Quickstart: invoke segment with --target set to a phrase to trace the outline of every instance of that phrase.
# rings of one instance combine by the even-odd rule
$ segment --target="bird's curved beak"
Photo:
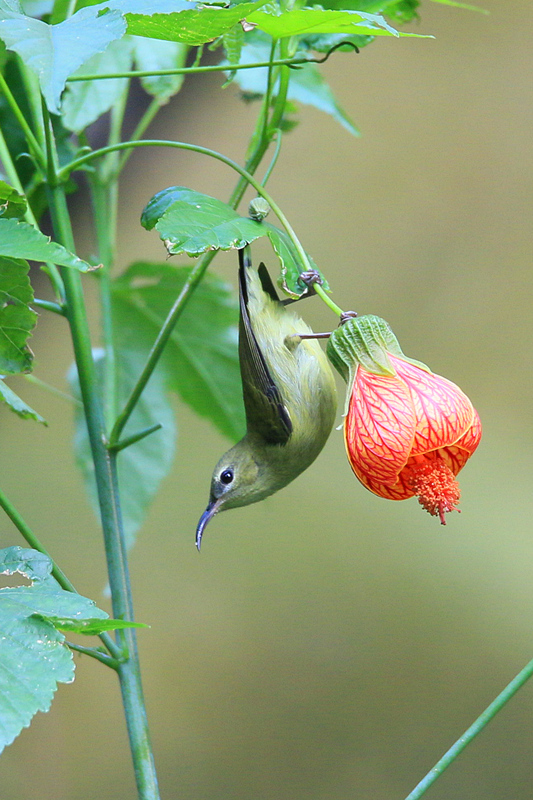
[[[209,503],[202,515],[199,521],[196,532],[196,546],[199,552],[200,550],[203,533],[208,523],[211,519],[219,510],[221,504],[222,498],[216,500],[210,499]]]

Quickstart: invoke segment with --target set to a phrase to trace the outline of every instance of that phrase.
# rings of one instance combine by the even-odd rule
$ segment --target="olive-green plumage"
[[[263,499],[287,485],[310,465],[321,451],[333,427],[337,405],[335,382],[327,357],[315,339],[299,339],[300,334],[313,334],[308,325],[279,301],[265,267],[261,264],[258,272],[252,268],[245,251],[240,250],[239,286],[240,296],[239,356],[247,425],[246,435],[220,459],[213,472],[209,503],[198,524],[196,541],[199,549],[204,528],[214,514],[222,510],[247,505]]]

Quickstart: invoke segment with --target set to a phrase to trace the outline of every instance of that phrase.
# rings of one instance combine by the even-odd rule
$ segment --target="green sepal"
[[[393,355],[402,359],[429,372],[429,368],[421,362],[406,357],[402,351],[397,339],[387,322],[381,318],[374,315],[365,316],[349,319],[338,327],[330,336],[327,347],[327,354],[331,362],[347,383],[352,383],[357,367],[361,366],[370,373],[377,375],[393,377],[396,373],[389,356]]]

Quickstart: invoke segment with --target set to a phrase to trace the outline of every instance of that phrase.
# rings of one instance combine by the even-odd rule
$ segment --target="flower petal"
[[[386,497],[377,488],[381,483],[390,486],[396,483],[397,477],[409,457],[414,436],[416,419],[410,392],[404,382],[396,377],[381,376],[370,373],[359,366],[354,380],[350,402],[344,428],[347,453],[353,470],[362,483],[376,493]]]
[[[452,382],[438,375],[426,371],[392,355],[391,359],[398,374],[410,389],[416,416],[416,430],[411,455],[419,455],[454,444],[469,430],[473,423],[474,409],[468,397]]]

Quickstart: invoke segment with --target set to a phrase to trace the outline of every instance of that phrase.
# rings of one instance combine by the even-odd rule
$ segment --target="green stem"
[[[19,60],[18,65],[19,70],[25,89],[25,95],[28,102],[33,124],[32,128],[36,133],[36,138],[43,153],[45,149],[44,132],[44,125],[41,94],[38,77],[34,72],[27,67],[25,63]]]
[[[162,105],[158,98],[154,98],[146,109],[129,139],[129,141],[138,141],[143,135],[159,111]],[[120,174],[132,153],[131,151],[126,151],[122,156],[118,164],[117,173]]]
[[[423,779],[407,797],[406,800],[418,800],[465,748],[483,729],[516,693],[533,675],[533,660],[531,660],[505,688],[444,755]]]
[[[45,555],[50,559],[52,566],[52,575],[59,584],[64,590],[77,594],[77,590],[57,564],[43,545],[4,493],[0,490],[0,505],[16,527],[30,547]],[[112,638],[105,631],[99,636],[102,642],[114,658],[119,658],[121,655],[121,651],[116,645]]]
[[[50,311],[51,312],[61,316],[65,316],[65,312],[63,306],[53,302],[36,298],[31,302],[35,307]]]
[[[108,444],[109,449],[115,452],[118,452],[140,441],[149,435],[159,430],[163,427],[161,423],[157,423],[147,428],[140,431],[133,435],[119,441],[114,445]]]
[[[262,186],[265,187],[268,181],[278,159],[280,153],[282,140],[282,131],[278,128],[276,132],[276,143],[275,150],[268,168],[261,183]]]
[[[116,457],[107,450],[102,406],[92,354],[90,334],[80,273],[62,267],[67,307],[67,312],[95,472],[97,490],[106,554],[114,617],[133,621],[133,607],[127,557],[119,498]],[[129,656],[117,667],[119,677],[139,800],[158,800],[159,795],[143,695],[135,631],[130,628],[116,634]],[[74,244],[64,189],[57,181],[57,173],[54,182],[49,185],[49,202],[56,239],[70,250]]]
[[[109,439],[109,447],[116,450],[119,443],[120,436],[146,385],[153,372],[173,329],[183,310],[189,298],[202,278],[207,267],[215,253],[208,253],[193,267],[179,295],[168,314],[166,319],[151,349],[145,365],[122,411],[117,418]]]
[[[329,297],[321,285],[316,283],[312,285],[316,293],[331,310],[339,317],[343,314],[343,310]]]
[[[82,403],[74,397],[62,391],[38,378],[33,374],[27,374],[23,376],[27,382],[31,383],[48,392],[62,398],[70,403],[81,407]]]
[[[39,144],[23,114],[2,74],[0,74],[0,90],[4,95],[25,136],[33,156],[42,170],[46,165],[44,154]]]
[[[101,80],[123,78],[139,78],[157,76],[170,76],[180,74],[197,74],[221,71],[231,72],[237,70],[261,68],[265,68],[271,66],[281,66],[300,65],[307,63],[316,63],[318,59],[310,59],[304,57],[292,58],[278,59],[274,61],[267,61],[248,64],[239,64],[233,65],[225,64],[197,67],[188,67],[168,69],[143,71],[141,70],[134,70],[127,72],[123,72],[89,75],[71,76],[67,79],[67,83],[74,82],[94,80]]]
[[[76,589],[64,573],[55,562],[28,525],[0,488],[0,505],[16,527],[30,547],[40,552],[49,557],[52,563],[52,575],[64,590],[71,592],[76,593]]]
[[[72,650],[87,655],[116,670],[118,670],[120,661],[95,648],[87,647],[75,644],[70,642],[66,642],[67,646]]]

